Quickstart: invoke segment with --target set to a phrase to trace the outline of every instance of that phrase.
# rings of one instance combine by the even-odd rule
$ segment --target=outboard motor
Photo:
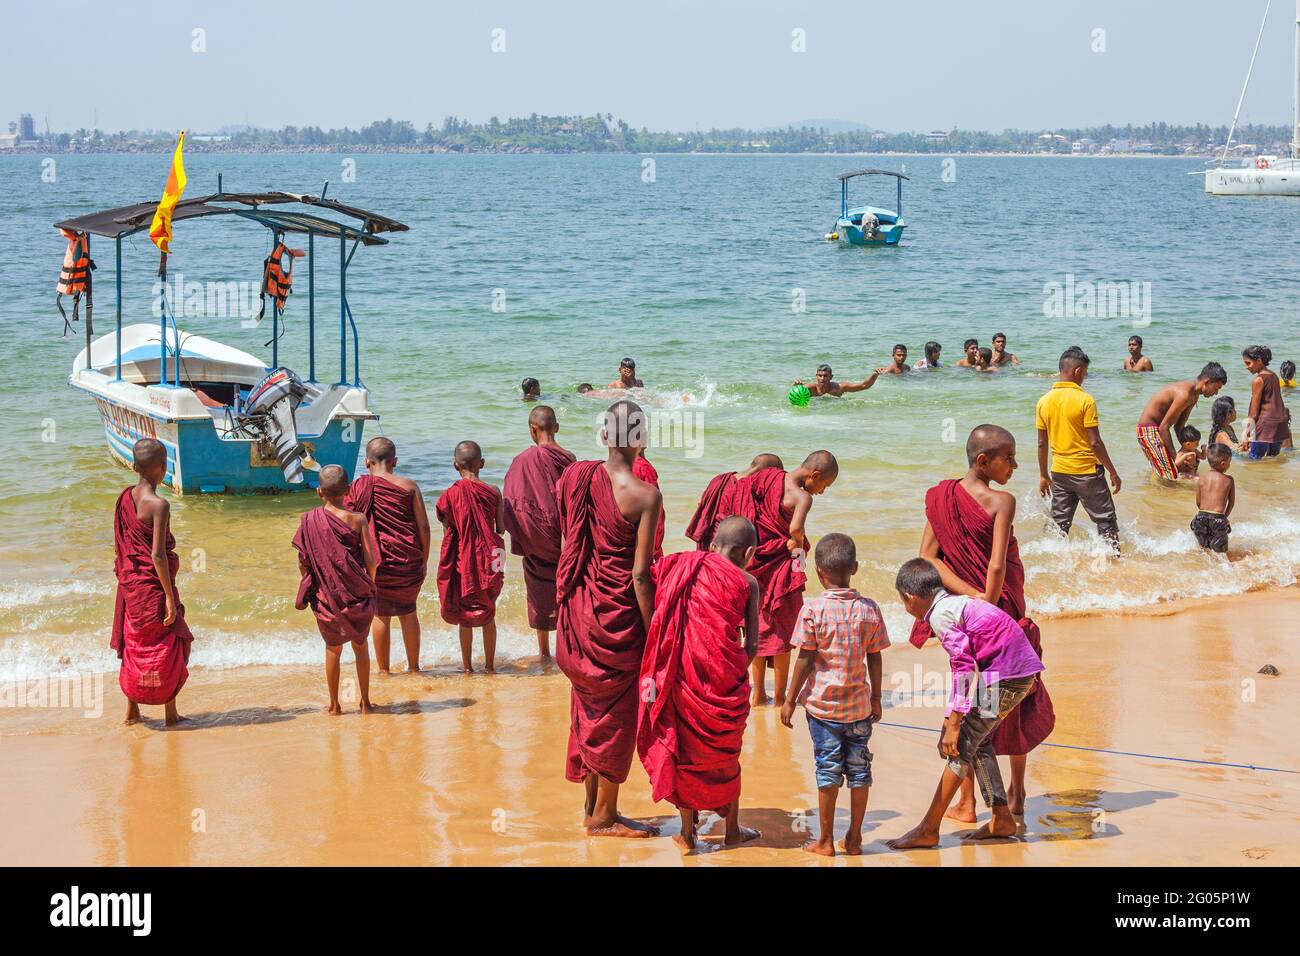
[[[877,237],[879,230],[879,218],[874,214],[864,214],[861,220],[861,233],[865,239],[872,240]]]
[[[304,397],[314,389],[305,383],[291,370],[281,367],[273,370],[252,388],[237,419],[242,429],[255,435],[271,445],[282,468],[286,482],[299,485],[304,482],[303,467],[319,467],[303,455],[305,450],[297,438],[295,412]]]

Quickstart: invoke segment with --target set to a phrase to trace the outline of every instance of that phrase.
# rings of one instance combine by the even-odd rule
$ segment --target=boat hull
[[[188,389],[152,386],[147,389],[122,383],[87,381],[92,377],[104,379],[95,372],[84,372],[70,380],[73,388],[90,393],[96,402],[111,458],[129,469],[134,442],[144,437],[160,440],[168,454],[164,483],[179,494],[222,493],[272,493],[316,488],[317,474],[308,470],[301,485],[287,482],[272,448],[257,440],[221,437],[215,420],[209,415],[186,417],[170,415],[160,408],[169,396],[160,393],[173,392],[179,398],[191,394]],[[315,433],[298,435],[319,465],[338,464],[352,477],[362,450],[365,422],[376,417],[367,410],[351,410],[337,406]],[[364,404],[364,390],[342,387],[346,394],[338,406]],[[128,393],[132,389],[145,393],[142,397]]]
[[[1300,196],[1300,169],[1263,169],[1243,167],[1208,170],[1205,174],[1205,190],[1207,194],[1224,196],[1247,195]]]

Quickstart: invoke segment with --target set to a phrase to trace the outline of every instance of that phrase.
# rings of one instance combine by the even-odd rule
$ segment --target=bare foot
[[[468,675],[474,673],[472,666],[468,666],[463,668],[463,673]]]
[[[966,804],[958,803],[949,808],[944,815],[945,818],[960,822],[969,823],[974,823],[977,819],[977,815],[973,804],[968,805]]]
[[[338,716],[343,713],[340,703],[334,702],[328,707],[327,713],[332,716]]]
[[[495,675],[496,671],[494,666],[488,666],[484,669],[486,674]]]
[[[993,838],[1002,838],[1014,836],[1018,830],[1014,821],[1001,821],[995,818],[978,828],[974,833],[965,838],[969,840],[981,840]]]
[[[686,851],[694,850],[696,846],[696,840],[694,832],[688,833],[684,832],[676,835],[671,839],[681,848]]]
[[[1013,816],[1024,816],[1025,797],[1024,793],[1012,789],[1008,791],[1008,809]]]
[[[360,713],[364,715],[373,713],[375,709],[371,703],[367,700],[363,699],[360,705]]]
[[[136,724],[141,722],[141,718],[138,713],[136,715],[125,718],[124,725],[128,726]]]
[[[833,843],[825,843],[818,840],[806,842],[801,848],[806,852],[818,855],[830,857],[834,857],[836,853]]]
[[[178,714],[166,716],[164,723],[166,727],[173,727],[183,723],[187,723],[190,719]]]
[[[606,836],[626,838],[650,838],[658,835],[658,829],[643,824],[627,825],[636,823],[633,821],[624,822],[626,818],[619,817],[607,825],[601,825],[593,820],[588,822],[585,829],[588,836]]]
[[[862,839],[861,832],[856,834],[852,833],[847,834],[840,844],[840,848],[848,855],[854,856],[861,855]]]
[[[757,829],[741,826],[738,829],[738,834],[728,834],[724,839],[724,846],[734,846],[753,841],[761,838],[761,832]]]
[[[386,668],[380,668],[376,670],[380,676],[387,677],[392,676],[390,670]]]
[[[752,703],[752,706],[757,707],[762,707],[766,706],[770,703],[770,699],[764,694],[755,693]]]
[[[141,717],[138,705],[133,702],[128,702],[128,706],[124,723],[126,725],[131,725],[140,722]]]
[[[936,832],[928,832],[918,826],[909,831],[902,836],[893,840],[886,841],[886,845],[897,850],[904,850],[918,848],[932,848],[937,847],[940,835]]]
[[[777,695],[774,701],[774,706],[779,709],[783,707],[785,703],[785,695]]]

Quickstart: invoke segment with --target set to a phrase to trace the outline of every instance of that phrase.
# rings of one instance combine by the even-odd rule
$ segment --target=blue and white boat
[[[898,246],[907,225],[902,217],[902,181],[910,178],[904,174],[880,169],[862,169],[842,174],[838,177],[841,184],[841,210],[833,231],[826,238],[858,246]],[[894,177],[896,181],[896,207],[892,210],[881,207],[867,205],[849,208],[848,199],[849,181],[860,176],[885,176]]]
[[[227,214],[253,220],[271,229],[277,248],[287,232],[308,237],[308,374],[304,379],[279,363],[281,308],[271,296],[271,362],[216,341],[179,330],[164,306],[160,323],[122,325],[122,239],[150,227],[157,203],[143,203],[78,217],[56,225],[78,235],[106,237],[115,240],[117,302],[115,331],[93,339],[90,301],[86,311],[86,345],[75,359],[68,384],[96,400],[111,457],[129,467],[133,442],[144,437],[159,439],[167,450],[166,484],[179,493],[270,492],[315,486],[320,465],[339,464],[351,476],[357,464],[366,422],[379,418],[369,407],[369,392],[360,378],[359,335],[347,298],[346,269],[357,246],[387,244],[378,233],[408,229],[400,222],[320,197],[284,193],[224,194],[218,184],[217,194],[177,203],[172,221]],[[317,381],[314,258],[317,238],[339,242],[339,381]],[[279,208],[290,203],[328,209],[362,222],[356,227],[308,212]]]

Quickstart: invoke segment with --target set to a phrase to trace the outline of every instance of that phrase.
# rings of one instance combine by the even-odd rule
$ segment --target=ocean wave
[[[103,583],[92,583],[81,580],[73,580],[47,584],[19,583],[0,587],[0,612],[44,605],[54,600],[74,596],[100,596],[111,593],[111,587]]]

